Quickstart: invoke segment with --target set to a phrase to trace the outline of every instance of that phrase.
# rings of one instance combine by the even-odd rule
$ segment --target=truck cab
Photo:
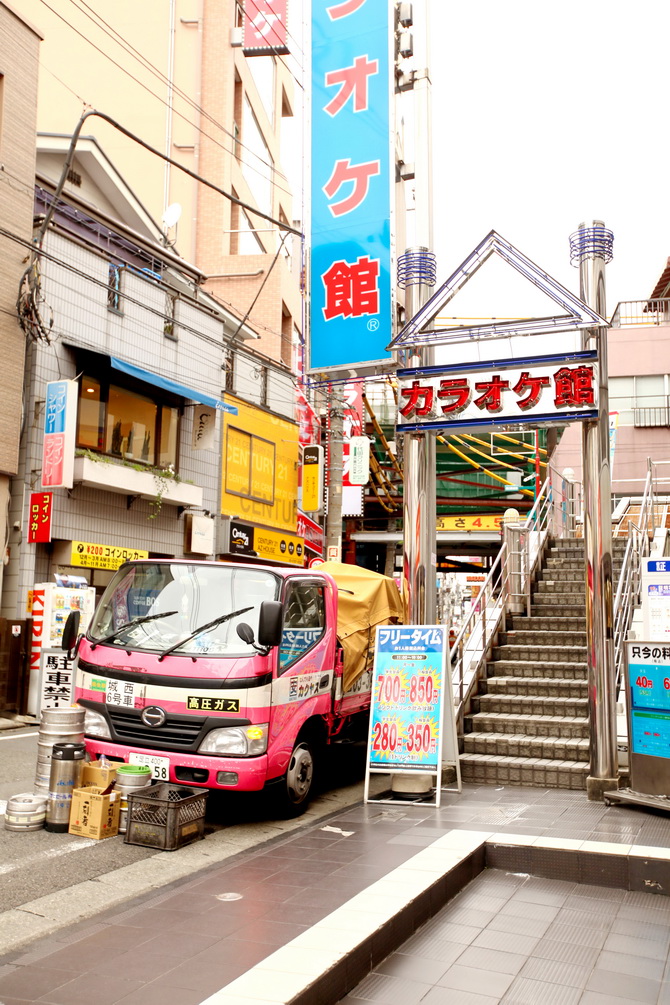
[[[207,562],[152,560],[127,563],[117,572],[100,601],[86,634],[78,641],[75,700],[86,710],[86,745],[91,756],[149,764],[156,779],[216,789],[254,791],[276,783],[290,806],[301,807],[309,797],[317,751],[328,739],[333,727],[334,682],[342,664],[336,636],[338,588],[331,576],[314,572]]]

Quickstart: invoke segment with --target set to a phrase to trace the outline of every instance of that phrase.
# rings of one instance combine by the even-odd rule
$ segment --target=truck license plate
[[[151,768],[152,774],[152,778],[165,782],[169,781],[169,771],[170,763],[169,758],[135,753],[130,753],[128,763],[138,765],[147,765]]]

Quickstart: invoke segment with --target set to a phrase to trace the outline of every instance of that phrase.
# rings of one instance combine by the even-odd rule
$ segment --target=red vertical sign
[[[53,494],[48,492],[31,493],[29,510],[28,543],[47,543],[51,541],[51,526]]]
[[[363,381],[354,381],[344,384],[343,431],[343,486],[349,486],[353,484],[349,477],[350,453],[350,442],[351,437],[363,435],[364,431],[363,414],[364,410],[363,397]]]

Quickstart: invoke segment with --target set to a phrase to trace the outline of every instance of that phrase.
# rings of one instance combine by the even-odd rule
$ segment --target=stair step
[[[517,784],[538,787],[585,790],[589,766],[582,762],[554,759],[492,756],[465,753],[460,756],[460,770],[463,781],[495,785]]]
[[[507,713],[488,711],[465,715],[466,733],[474,732],[516,734],[547,737],[582,738],[589,739],[589,718],[547,714],[543,715]]]
[[[529,698],[565,698],[588,699],[588,685],[586,677],[573,679],[562,677],[523,677],[499,675],[495,675],[487,679],[485,692],[489,695],[503,695],[511,697],[516,696]]]
[[[588,672],[586,663],[569,663],[541,661],[498,660],[487,664],[488,679],[499,676],[529,679],[556,679],[586,681]]]
[[[586,646],[586,631],[579,631],[525,630],[516,628],[499,633],[499,643],[501,647],[508,645],[525,646],[547,646],[551,648],[558,646]]]
[[[562,596],[585,596],[585,580],[582,578],[571,581],[551,580],[540,580],[535,583],[532,592],[534,596],[541,594],[559,594]]]
[[[493,653],[493,660],[498,659],[508,661],[543,661],[577,663],[583,662],[586,666],[587,654],[587,646],[514,645],[505,645],[494,648]]]
[[[570,558],[566,557],[554,558],[548,557],[543,565],[549,570],[557,569],[562,570],[584,571],[585,563],[585,557],[578,557]],[[622,558],[613,557],[613,568],[615,579],[621,569],[623,562]]]
[[[482,694],[472,698],[472,712],[483,711],[490,711],[510,715],[521,714],[584,717],[588,715],[588,702],[586,698],[561,698],[534,696],[521,696],[502,694]]]
[[[540,631],[559,632],[586,631],[586,619],[583,613],[578,617],[550,617],[545,614],[538,616],[512,615],[508,620],[508,631],[514,631],[519,630],[535,632]]]
[[[557,596],[548,594],[534,596],[531,605],[531,616],[542,616],[546,617],[548,612],[554,610],[560,610],[561,616],[570,617],[575,617],[584,616],[586,602],[585,597],[581,597],[576,601],[566,596],[566,598],[561,600],[560,605],[557,602]]]
[[[548,581],[566,583],[573,583],[583,585],[585,581],[584,568],[580,569],[570,569],[548,568],[541,571],[536,582],[541,582]]]
[[[493,755],[507,757],[540,758],[587,762],[589,761],[589,738],[540,737],[521,734],[485,733],[471,733],[464,736],[464,749],[466,753]]]

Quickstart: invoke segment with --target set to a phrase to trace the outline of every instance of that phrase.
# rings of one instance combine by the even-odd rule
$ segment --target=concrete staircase
[[[551,542],[537,579],[532,588],[530,617],[520,615],[507,616],[505,631],[501,632],[482,681],[464,721],[464,750],[460,759],[462,780],[469,782],[501,785],[512,784],[584,790],[589,768],[589,737],[585,600],[584,543],[582,539],[564,539]],[[624,538],[614,542],[614,580],[616,585],[626,542]]]

